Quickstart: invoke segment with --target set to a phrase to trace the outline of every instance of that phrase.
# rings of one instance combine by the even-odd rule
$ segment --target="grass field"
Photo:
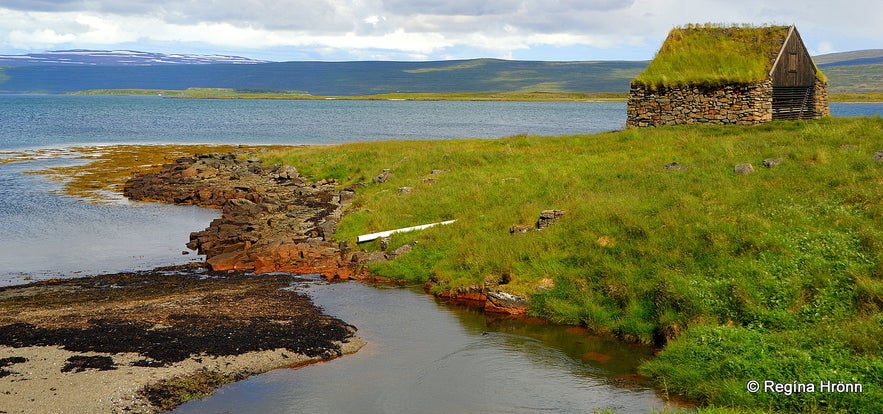
[[[817,121],[777,122],[751,127],[694,126],[620,131],[600,134],[553,137],[517,136],[497,140],[397,141],[300,148],[266,156],[266,162],[293,164],[306,176],[337,179],[344,186],[357,185],[359,198],[340,224],[336,237],[354,244],[359,234],[455,219],[455,224],[392,236],[391,248],[414,243],[413,252],[371,268],[378,275],[413,281],[437,280],[439,290],[487,285],[530,298],[530,313],[562,323],[578,324],[631,341],[664,345],[658,357],[642,369],[670,394],[685,395],[710,407],[733,407],[738,411],[780,411],[883,412],[883,202],[883,164],[872,158],[883,146],[883,120],[877,118],[829,118]],[[745,391],[748,380],[812,383],[827,381],[864,385],[862,393],[802,392],[792,394]],[[512,235],[509,226],[534,223],[542,209],[564,209],[564,218],[545,230]],[[734,174],[735,164],[753,163],[754,174]],[[386,183],[370,182],[385,168],[392,174]],[[776,168],[763,168],[762,159],[782,158]],[[663,168],[672,161],[687,168],[680,171]]]

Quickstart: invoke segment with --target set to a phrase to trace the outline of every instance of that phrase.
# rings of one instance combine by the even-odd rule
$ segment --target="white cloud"
[[[44,47],[50,47],[57,44],[69,43],[76,40],[76,36],[72,34],[61,34],[52,29],[41,29],[28,32],[18,30],[14,30],[8,33],[8,43],[16,48],[23,49],[30,49]]]
[[[837,52],[837,51],[834,47],[833,43],[829,41],[823,41],[818,43],[818,44],[815,48],[810,50],[810,54],[816,55],[832,53]]]
[[[862,47],[882,47],[883,30],[876,20],[883,14],[883,2],[869,0],[841,3],[817,0],[784,0],[774,4],[764,0],[724,1],[685,0],[484,0],[450,0],[443,2],[428,0],[216,0],[209,4],[199,0],[5,0],[0,3],[0,53],[74,47],[79,48],[149,45],[185,45],[224,54],[232,49],[259,55],[264,50],[298,49],[304,54],[332,57],[336,59],[381,58],[441,59],[451,57],[512,57],[529,50],[594,50],[611,58],[650,59],[671,27],[688,23],[722,22],[762,24],[797,24],[806,43],[820,53],[832,50],[835,42],[842,51]],[[547,59],[562,59],[551,54]],[[574,60],[579,56],[565,56]]]

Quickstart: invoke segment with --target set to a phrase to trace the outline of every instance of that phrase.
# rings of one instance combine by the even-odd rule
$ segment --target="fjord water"
[[[26,95],[0,95],[0,149],[107,143],[155,143],[332,144],[359,141],[406,139],[492,138],[520,134],[553,135],[596,132],[619,129],[625,124],[625,104],[620,102],[501,102],[290,100],[215,100],[171,99],[156,97],[105,97]]]

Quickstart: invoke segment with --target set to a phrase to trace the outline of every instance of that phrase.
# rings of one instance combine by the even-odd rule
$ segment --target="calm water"
[[[144,203],[90,204],[53,192],[59,185],[24,172],[81,161],[74,155],[41,156],[28,161],[2,163],[19,154],[38,154],[41,149],[117,143],[248,143],[325,144],[358,141],[401,139],[493,138],[518,134],[555,135],[619,130],[625,122],[625,103],[425,102],[377,101],[284,101],[188,100],[118,97],[0,96],[0,285],[22,283],[28,280],[150,268],[195,260],[193,255],[181,255],[190,232],[204,228],[218,213],[206,209]],[[664,406],[655,393],[631,379],[639,361],[650,356],[647,350],[591,337],[578,330],[512,320],[486,319],[482,313],[440,304],[420,291],[315,282],[305,289],[329,312],[360,328],[359,335],[370,343],[356,355],[295,370],[278,370],[223,388],[215,396],[179,407],[179,413],[353,412],[376,413],[440,412],[581,412],[608,407],[624,412],[644,412]],[[831,105],[835,116],[883,114],[883,104]]]
[[[53,192],[60,189],[58,184],[49,181],[43,176],[23,172],[76,162],[66,158],[48,158],[35,161],[0,164],[0,276],[0,286],[50,278],[149,269],[201,259],[194,254],[182,255],[191,231],[202,229],[218,215],[217,211],[189,206],[176,206],[153,203],[125,203],[102,205],[80,202],[74,198]]]
[[[23,95],[0,95],[0,149],[57,146],[92,143],[245,143],[320,144],[399,139],[492,138],[520,134],[556,135],[621,129],[625,122],[625,104],[576,102],[548,103],[537,102],[351,101],[326,100],[316,101],[216,100],[167,99],[156,97],[90,97]]]
[[[647,413],[665,406],[654,391],[636,383],[632,375],[640,361],[651,357],[650,350],[590,336],[580,329],[488,317],[479,312],[441,304],[418,289],[375,288],[357,283],[318,283],[305,289],[328,312],[359,327],[358,335],[370,343],[356,354],[325,363],[292,370],[278,370],[221,388],[211,397],[182,405],[173,413],[238,413],[242,414],[289,413],[577,413],[610,408],[622,413]]]

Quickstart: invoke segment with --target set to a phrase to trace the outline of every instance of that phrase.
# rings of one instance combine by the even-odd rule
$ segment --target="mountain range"
[[[0,93],[63,93],[94,89],[184,89],[193,87],[262,90],[302,90],[314,95],[339,96],[405,92],[477,92],[528,91],[592,92],[623,92],[628,90],[630,81],[648,65],[649,61],[594,61],[562,62],[483,59],[418,62],[367,61],[339,62],[272,62],[234,56],[173,54],[127,51],[65,50],[23,55],[0,55]],[[830,92],[854,92],[883,91],[883,49],[876,49],[815,56],[816,63],[828,75]]]

